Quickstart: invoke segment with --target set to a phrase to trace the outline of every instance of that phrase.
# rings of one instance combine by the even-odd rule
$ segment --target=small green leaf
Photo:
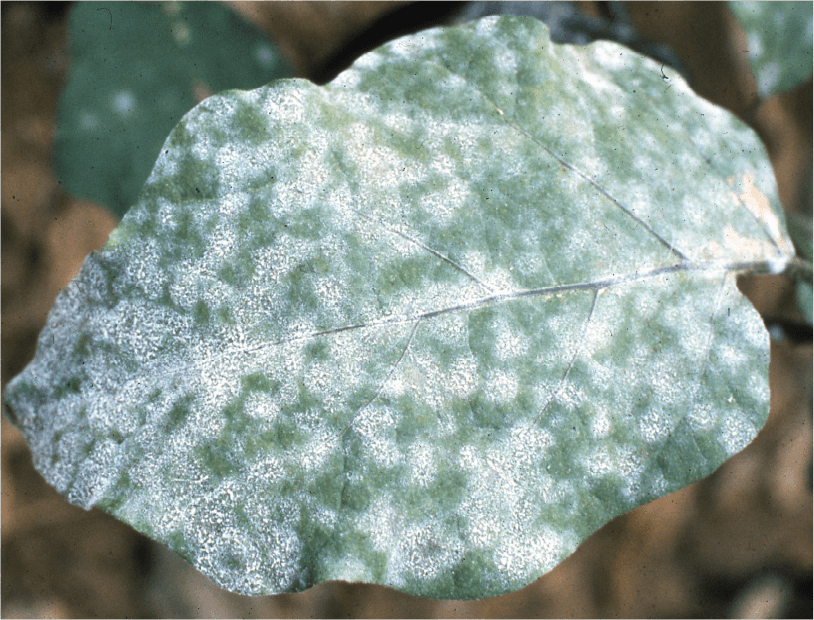
[[[793,254],[777,204],[772,168],[757,136],[736,118],[696,96],[678,75],[665,90],[659,65],[609,41],[582,47],[552,45],[545,27],[534,19],[502,17],[402,38],[364,56],[326,87],[295,79],[212,97],[187,114],[169,137],[137,204],[57,300],[30,366],[8,386],[5,402],[32,449],[35,465],[71,502],[88,507],[98,504],[174,549],[224,588],[254,595],[300,590],[329,579],[374,582],[423,596],[466,599],[496,595],[522,588],[555,566],[608,519],[706,476],[752,440],[767,418],[769,341],[761,319],[735,286],[738,272],[781,272]]]
[[[803,82],[811,79],[814,56],[812,23],[814,10],[811,2],[780,1],[776,2],[736,1],[728,4],[747,34],[750,61],[757,81],[759,97],[764,98],[791,89]]]
[[[83,2],[73,5],[69,22],[72,57],[70,76],[60,101],[54,166],[67,193],[94,200],[109,208],[119,218],[135,201],[159,153],[163,141],[182,116],[206,95],[231,88],[253,88],[293,74],[278,52],[257,29],[220,4],[212,2],[147,3],[143,2]]]
[[[786,215],[789,234],[797,250],[798,255],[807,263],[809,275],[811,270],[812,256],[812,220],[810,212],[806,215],[790,210]],[[795,299],[797,307],[805,321],[810,324],[812,323],[812,288],[810,274],[808,280],[801,277],[796,279]]]

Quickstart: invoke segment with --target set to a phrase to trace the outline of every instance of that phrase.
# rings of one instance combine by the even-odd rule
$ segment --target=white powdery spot
[[[440,83],[443,88],[450,90],[460,90],[465,88],[467,84],[464,78],[456,74],[450,74],[445,77],[441,83]]]
[[[577,331],[579,324],[571,313],[557,313],[546,317],[545,329],[556,337],[557,341],[552,354],[559,353],[559,362],[569,359],[580,342],[577,338],[581,334]],[[610,335],[608,329],[594,327],[585,334],[584,346],[586,351],[596,351],[598,347],[605,346]]]
[[[156,217],[162,228],[168,232],[173,233],[177,225],[176,218],[176,205],[175,205],[164,197],[159,197],[156,201]]]
[[[304,471],[311,471],[323,467],[331,455],[342,449],[340,435],[323,428],[304,444],[301,450],[301,456],[299,462]]]
[[[618,71],[624,70],[630,66],[632,62],[632,55],[629,50],[616,43],[605,41],[598,41],[592,45],[593,55],[597,62],[603,67],[611,70]]]
[[[403,583],[408,579],[430,580],[438,577],[442,572],[451,568],[462,553],[460,541],[450,539],[444,532],[441,524],[437,521],[426,521],[414,525],[402,526],[395,548],[391,554],[391,563],[388,567],[388,575],[395,584]]]
[[[525,355],[528,351],[528,337],[518,332],[510,327],[505,320],[501,320],[495,326],[495,330],[496,334],[494,351],[495,357],[503,361],[516,358]]]
[[[120,114],[128,116],[135,112],[136,100],[133,94],[128,90],[124,90],[116,93],[114,96],[112,104],[113,109]]]
[[[657,496],[664,496],[667,492],[668,486],[668,482],[663,473],[659,472],[652,479],[650,484],[651,494]]]
[[[328,85],[322,88],[329,88],[335,91],[354,91],[359,85],[364,76],[364,72],[359,70],[358,64],[360,61],[364,62],[368,55],[359,58],[352,67],[344,71],[338,76]]]
[[[268,576],[264,578],[266,587],[273,585],[276,591],[286,591],[294,582],[299,571],[298,567],[302,551],[302,545],[294,528],[286,524],[282,526],[271,525],[259,535],[256,544],[260,552],[260,556],[266,558],[265,571]]]
[[[614,463],[608,448],[603,446],[595,448],[585,459],[584,466],[591,477],[596,478],[612,473],[614,470]]]
[[[368,533],[372,547],[377,551],[389,553],[396,547],[396,540],[398,536],[398,525],[400,518],[391,497],[380,497],[373,500],[366,512],[357,517],[353,526],[356,531]]]
[[[599,439],[608,436],[611,430],[611,421],[610,416],[607,410],[601,409],[594,417],[590,426],[592,437],[595,439]]]
[[[486,272],[484,280],[497,292],[507,293],[514,292],[518,290],[511,268],[508,269],[495,266]]]
[[[348,74],[352,72],[359,76],[354,79],[347,81],[334,80],[330,85],[335,86],[338,81],[340,85],[344,86],[357,83],[367,74],[376,70],[386,59],[381,53],[375,51],[367,53],[356,59],[353,63],[352,68],[342,73],[339,77],[343,78]]]
[[[372,128],[363,123],[354,123],[347,128],[344,144],[350,154],[359,167],[360,181],[380,193],[388,189],[394,189],[403,184],[412,184],[418,181],[422,174],[415,162],[409,162],[394,149],[383,145]],[[381,215],[387,216],[392,214],[392,210],[386,208]]]
[[[215,154],[215,163],[217,167],[220,182],[227,193],[222,201],[230,195],[232,188],[236,188],[246,184],[253,177],[252,172],[262,172],[262,167],[247,165],[247,161],[252,161],[255,156],[255,151],[244,148],[242,144],[232,143],[219,148]],[[225,215],[231,215],[235,211],[225,211],[221,205],[220,212]],[[248,194],[244,200],[248,204]]]
[[[422,57],[426,54],[428,50],[435,46],[434,38],[424,33],[420,33],[415,36],[398,38],[387,45],[387,51],[406,60],[413,60],[416,58]]]
[[[234,253],[238,246],[238,236],[236,231],[231,222],[227,222],[218,226],[210,239],[210,244],[207,248],[207,256],[216,266],[221,261],[230,256]],[[224,208],[229,209],[229,201],[224,201]]]
[[[506,404],[512,401],[517,395],[519,387],[519,380],[517,376],[504,371],[492,370],[487,374],[485,390],[489,398],[496,403]]]
[[[471,353],[463,357],[457,358],[450,366],[446,386],[449,395],[458,398],[466,398],[475,392],[478,386],[479,377],[477,363]]]
[[[434,219],[441,225],[449,223],[462,210],[474,204],[475,197],[468,185],[459,179],[453,177],[444,189],[425,195],[420,206],[427,212],[432,214]]]
[[[284,90],[276,89],[271,92],[270,97],[266,100],[263,106],[263,111],[267,113],[273,121],[283,122],[287,125],[296,125],[302,123],[305,116],[305,107],[302,100],[302,96],[300,92],[293,90]]]
[[[350,582],[373,583],[375,579],[369,565],[365,563],[360,559],[355,557],[331,557],[324,561],[326,568],[326,574],[332,575],[336,579],[340,579]]]
[[[671,425],[670,420],[660,406],[651,406],[641,417],[639,421],[639,429],[643,440],[650,443],[666,438],[669,434],[671,430]]]
[[[757,372],[749,375],[745,386],[747,393],[761,395],[763,403],[768,403],[770,396],[770,388],[769,384],[768,373],[764,372]]]
[[[468,522],[468,538],[471,545],[475,548],[488,549],[494,546],[499,540],[501,533],[499,525],[494,517],[482,511],[471,513]]]
[[[730,299],[724,300],[734,307],[732,313],[733,314],[737,313],[739,321],[739,332],[741,336],[745,338],[747,345],[758,351],[768,351],[768,347],[769,335],[764,323],[751,305],[747,303],[741,298],[737,298],[737,306],[735,306],[734,300],[730,301],[731,297],[740,297],[736,291],[734,283],[726,290]]]
[[[518,539],[509,539],[506,545],[500,547],[496,553],[496,559],[499,569],[513,580],[526,578],[532,569],[536,572],[546,572],[552,569],[573,547],[575,538],[573,534],[559,532],[549,527],[545,527],[531,535],[524,533]]]
[[[566,497],[572,497],[574,492],[572,487],[566,482],[558,482],[552,475],[544,475],[538,479],[538,491],[545,505],[563,502]]]
[[[266,454],[259,459],[248,465],[246,472],[247,481],[253,488],[258,489],[265,487],[271,487],[276,485],[283,481],[286,477],[287,470],[285,461],[277,455]]]
[[[178,164],[177,160],[166,156],[162,151],[157,160],[147,180],[147,184],[155,183],[169,177],[175,177],[178,173]]]
[[[373,402],[364,409],[358,412],[351,424],[351,428],[359,434],[362,440],[362,450],[366,458],[383,467],[390,467],[399,463],[402,459],[402,455],[397,444],[391,436],[396,427],[399,416],[392,408]]]
[[[416,352],[412,357],[413,363],[405,377],[415,390],[416,396],[422,403],[436,411],[443,410],[446,400],[446,391],[447,373],[431,355],[421,355]]]
[[[752,423],[741,414],[730,415],[725,416],[721,429],[722,441],[728,456],[732,456],[747,446],[754,438],[757,434],[758,430]]]
[[[333,276],[326,276],[319,279],[314,286],[314,291],[319,299],[319,307],[327,311],[337,311],[341,308],[341,303],[344,299],[346,294],[344,290],[345,284],[340,278]]]
[[[494,66],[500,71],[509,75],[515,75],[517,68],[517,60],[514,54],[507,49],[502,49],[494,55],[493,60]]]
[[[90,509],[94,504],[104,497],[107,490],[116,480],[120,466],[120,446],[112,440],[106,440],[95,445],[91,453],[82,464],[82,474],[78,476],[69,496],[72,502],[80,505],[86,509]]]
[[[723,342],[718,344],[716,351],[718,357],[723,363],[733,368],[741,367],[750,361],[751,356],[749,351],[744,351],[742,343],[738,343],[736,347],[734,343]]]
[[[633,500],[640,493],[641,481],[645,468],[644,461],[640,453],[634,448],[630,446],[617,446],[614,457],[614,467],[616,472],[621,476],[624,483],[622,490],[623,497]]]
[[[406,136],[410,134],[417,125],[416,119],[402,112],[395,111],[391,111],[384,114],[382,121],[384,125],[398,133]]]
[[[437,462],[435,452],[432,447],[424,441],[419,440],[413,443],[408,450],[408,460],[411,470],[411,483],[427,488],[437,476]]]
[[[686,418],[692,432],[707,432],[713,429],[716,422],[716,417],[712,405],[706,402],[701,402],[699,398],[695,405]]]
[[[553,435],[548,431],[528,422],[520,422],[510,430],[508,441],[504,440],[501,447],[506,453],[514,455],[515,460],[515,468],[519,470],[529,468],[542,459],[547,451],[554,443]]]
[[[572,409],[581,405],[585,402],[591,400],[591,396],[587,394],[583,387],[573,383],[571,380],[566,379],[559,389],[556,394],[555,402],[560,404],[567,409]],[[543,394],[545,401],[546,403],[548,399],[548,394]],[[552,391],[549,388],[548,392]]]
[[[272,396],[264,392],[252,392],[246,398],[244,402],[244,410],[246,414],[254,419],[272,421],[278,416],[280,411],[279,402]]]

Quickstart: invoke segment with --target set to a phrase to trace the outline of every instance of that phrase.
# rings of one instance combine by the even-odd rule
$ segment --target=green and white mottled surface
[[[659,65],[610,42],[577,47],[551,45],[546,28],[534,19],[501,17],[458,28],[423,31],[367,54],[325,88],[296,79],[210,98],[184,117],[166,142],[138,203],[57,301],[32,363],[6,390],[7,412],[30,442],[36,467],[73,503],[101,507],[178,552],[222,587],[254,595],[302,590],[326,579],[372,582],[439,598],[480,598],[520,589],[551,569],[608,519],[705,476],[752,440],[768,416],[768,338],[760,318],[735,287],[739,271],[780,271],[793,252],[779,215],[771,167],[757,137],[734,117],[697,97],[677,75],[666,90]]]

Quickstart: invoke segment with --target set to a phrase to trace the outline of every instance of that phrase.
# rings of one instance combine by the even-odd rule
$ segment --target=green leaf
[[[814,235],[811,217],[790,210],[785,212],[789,233],[799,256],[810,265],[814,259]],[[795,286],[795,291],[797,303],[797,308],[805,321],[810,324],[814,322],[814,291],[811,287],[811,282],[800,279]]]
[[[209,98],[184,117],[167,141],[137,204],[56,302],[33,363],[7,387],[8,413],[27,437],[37,467],[72,503],[99,506],[174,549],[224,588],[253,595],[301,590],[328,579],[373,582],[424,596],[465,599],[496,595],[522,588],[555,566],[609,519],[706,476],[750,441],[767,418],[769,341],[759,316],[735,286],[738,272],[780,272],[793,255],[777,205],[771,166],[757,136],[733,116],[698,97],[677,75],[665,90],[659,65],[611,42],[578,47],[552,45],[545,26],[533,19],[500,17],[457,28],[428,30],[393,42],[363,57],[326,87],[295,79]]]
[[[757,81],[759,97],[764,98],[791,89],[811,78],[814,59],[814,44],[812,40],[813,6],[811,2],[780,1],[775,2],[738,1],[729,2],[729,6],[746,32],[748,39],[749,58]]]
[[[232,88],[256,88],[274,79],[293,75],[275,47],[254,27],[217,2],[154,3],[138,2],[110,3],[84,2],[73,5],[69,22],[72,57],[70,76],[60,101],[54,166],[66,192],[104,204],[119,218],[131,207],[150,173],[164,140],[180,119],[204,95]]]

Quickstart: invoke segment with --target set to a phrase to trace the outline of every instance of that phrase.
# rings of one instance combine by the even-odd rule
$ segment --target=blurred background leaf
[[[102,203],[120,219],[135,200],[151,170],[166,137],[183,115],[207,96],[230,88],[251,89],[294,73],[279,52],[257,28],[217,2],[127,3],[84,2],[73,5],[69,21],[69,37],[73,57],[69,77],[59,104],[54,167],[67,193]]]
[[[812,35],[812,13],[814,6],[811,2],[771,2],[739,1],[728,4],[747,34],[750,61],[757,81],[758,94],[762,98],[790,89],[811,78],[813,54]]]

